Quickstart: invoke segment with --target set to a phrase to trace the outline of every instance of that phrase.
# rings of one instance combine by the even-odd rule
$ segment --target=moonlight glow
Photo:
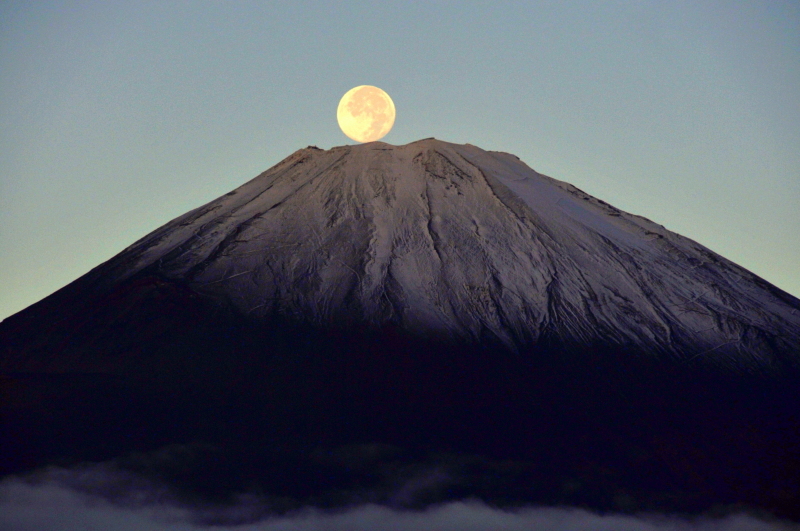
[[[350,138],[358,142],[369,142],[377,140],[385,136],[391,129],[395,120],[395,106],[389,95],[378,87],[363,85],[350,90],[341,98],[337,111],[337,120],[342,131]]]

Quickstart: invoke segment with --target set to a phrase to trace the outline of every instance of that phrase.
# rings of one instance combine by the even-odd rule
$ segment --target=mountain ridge
[[[712,364],[773,363],[775,356],[800,350],[800,302],[703,246],[642,217],[628,214],[566,183],[538,174],[513,155],[427,139],[396,147],[380,142],[322,150],[314,147],[299,150],[246,184],[172,221],[132,245],[87,277],[117,283],[143,271],[183,283],[249,317],[266,318],[272,313],[295,315],[323,326],[358,322],[395,325],[425,335],[476,340],[488,334],[513,351],[533,345],[545,330],[554,328],[563,341],[585,343],[598,340],[640,345],[644,350],[685,358],[713,354]]]

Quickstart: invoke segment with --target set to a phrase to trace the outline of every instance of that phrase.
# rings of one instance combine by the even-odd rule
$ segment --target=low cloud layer
[[[328,512],[310,508],[279,517],[269,516],[267,504],[255,495],[243,496],[235,504],[223,506],[190,506],[177,500],[168,490],[140,477],[101,465],[75,469],[49,469],[25,478],[8,478],[0,482],[0,528],[22,531],[70,530],[74,529],[116,531],[197,531],[202,530],[225,531],[466,531],[527,531],[533,529],[544,531],[777,531],[800,530],[800,526],[778,521],[769,522],[747,515],[731,515],[721,519],[703,518],[691,520],[655,515],[636,516],[600,515],[577,509],[528,508],[514,511],[500,510],[477,501],[454,502],[420,511],[399,510],[370,504],[353,507],[345,511]]]

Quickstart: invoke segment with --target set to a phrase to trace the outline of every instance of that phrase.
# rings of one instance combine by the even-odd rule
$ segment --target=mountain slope
[[[256,319],[279,313],[325,326],[345,326],[349,323],[392,324],[421,335],[458,340],[491,337],[513,349],[525,348],[548,334],[568,343],[634,345],[650,352],[687,358],[696,357],[731,366],[763,366],[790,361],[784,354],[800,352],[800,302],[700,245],[643,218],[627,214],[568,185],[536,173],[513,156],[429,139],[400,147],[377,143],[326,150],[302,149],[240,188],[171,222],[147,236],[89,276],[106,285],[144,272],[179,281]]]

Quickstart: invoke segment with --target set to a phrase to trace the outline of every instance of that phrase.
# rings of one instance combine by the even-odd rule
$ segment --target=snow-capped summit
[[[628,214],[567,184],[537,173],[513,155],[428,139],[399,147],[379,142],[323,150],[312,147],[300,150],[236,190],[178,218],[145,237],[93,273],[92,277],[116,283],[143,272],[178,281],[253,318],[266,319],[277,313],[328,326],[393,324],[416,334],[457,340],[490,338],[516,350],[548,338],[570,344],[634,346],[645,351],[732,365],[771,364],[787,355],[800,353],[800,301],[702,246],[644,218]]]

